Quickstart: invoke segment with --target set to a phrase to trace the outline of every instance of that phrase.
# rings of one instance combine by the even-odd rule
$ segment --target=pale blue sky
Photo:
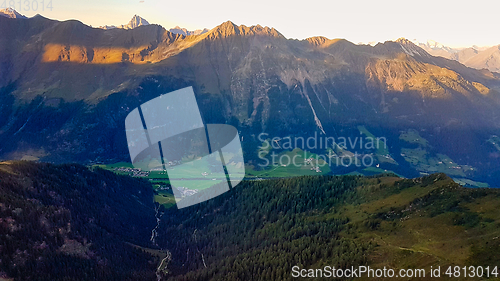
[[[142,3],[138,0],[52,0],[53,11],[40,11],[36,12],[16,9],[29,17],[39,13],[49,18],[61,20],[76,19],[93,26],[126,24],[136,13],[150,22],[159,24],[168,29],[177,25],[191,29],[212,28],[229,19],[237,24],[253,25],[258,24],[275,28],[288,38],[304,39],[308,37],[320,35],[330,38],[345,38],[355,43],[364,42],[392,40],[401,37],[423,41],[431,39],[450,46],[470,46],[474,44],[481,46],[488,46],[500,44],[498,33],[500,26],[500,4],[499,0],[451,1],[427,0],[414,1],[400,0],[363,1],[359,0],[343,1],[283,1],[253,0],[242,2],[231,0],[203,1],[180,1],[144,0]],[[43,0],[29,0],[40,2]]]

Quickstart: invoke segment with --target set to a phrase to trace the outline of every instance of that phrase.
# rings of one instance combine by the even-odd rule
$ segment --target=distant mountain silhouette
[[[149,25],[148,21],[147,21],[143,18],[137,15],[134,15],[134,16],[127,25],[113,26],[107,26],[109,25],[99,27],[99,28],[107,30],[116,28],[125,29],[132,29],[136,28],[140,26]]]
[[[209,30],[205,28],[202,30],[199,29],[199,30],[190,31],[185,28],[182,28],[178,26],[175,27],[170,29],[169,31],[176,34],[179,34],[187,36],[192,35],[198,35],[203,34],[209,31]]]

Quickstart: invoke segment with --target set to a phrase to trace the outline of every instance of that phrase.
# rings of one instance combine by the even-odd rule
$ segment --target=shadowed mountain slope
[[[0,17],[0,153],[5,158],[33,157],[53,161],[117,161],[128,160],[123,121],[128,113],[140,104],[160,95],[187,86],[193,86],[199,106],[207,123],[230,123],[237,127],[245,139],[244,148],[251,159],[258,143],[255,138],[260,132],[271,132],[280,136],[292,135],[309,136],[316,132],[331,137],[359,137],[358,125],[362,125],[390,139],[391,155],[401,167],[408,165],[401,173],[410,175],[416,164],[404,158],[399,134],[409,129],[416,130],[429,141],[434,154],[447,155],[459,164],[474,167],[469,176],[492,183],[498,176],[500,168],[499,150],[490,140],[500,134],[500,78],[497,73],[469,68],[455,61],[433,56],[406,39],[381,43],[375,46],[357,45],[345,40],[314,37],[303,40],[287,39],[275,29],[261,26],[238,26],[228,21],[203,34],[187,36],[172,33],[157,25],[140,26],[130,30],[118,29],[106,30],[91,28],[77,21],[58,22],[41,17],[26,19],[12,19]],[[392,166],[383,168],[391,170],[400,168]]]

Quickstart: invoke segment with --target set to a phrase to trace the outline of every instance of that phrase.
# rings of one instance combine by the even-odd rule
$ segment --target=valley
[[[128,24],[90,25],[78,20],[57,20],[38,15],[27,17],[10,8],[0,11],[0,280],[59,281],[99,280],[162,281],[213,280],[292,280],[294,268],[314,269],[368,266],[372,268],[424,269],[427,274],[433,269],[470,268],[487,269],[489,276],[453,276],[452,280],[499,280],[500,254],[500,114],[500,47],[456,49],[431,41],[426,44],[404,38],[366,45],[341,38],[317,36],[295,39],[271,26],[236,24],[248,20],[227,21],[227,14],[210,29],[167,28],[149,22],[136,14]],[[219,159],[201,156],[187,148],[180,157],[173,148],[170,161],[164,154],[175,142],[166,142],[154,164],[146,154],[132,165],[129,148],[152,141],[141,133],[143,129],[162,128],[161,121],[183,129],[183,120],[157,120],[159,125],[152,125],[142,112],[142,104],[187,86],[193,89],[202,125],[225,124],[236,128],[242,150],[231,150]],[[245,7],[235,5],[182,5],[183,17],[199,20],[195,15],[199,8],[208,19],[210,6],[226,11],[235,8],[250,11],[259,5],[252,3]],[[202,192],[219,182],[230,181],[229,165],[246,168],[244,178],[214,197]],[[389,9],[387,30],[410,26],[410,14],[424,4],[398,12]],[[272,19],[292,14],[294,24],[305,17],[309,3],[298,9],[292,4],[272,11]],[[154,8],[161,19],[178,20],[182,9],[169,9],[179,3],[171,2],[166,11]],[[141,136],[127,140],[132,128],[124,123],[132,111],[139,112],[132,130]],[[91,17],[100,18],[104,12],[125,9],[130,3],[122,2],[119,9],[101,9]],[[349,26],[345,23],[329,26],[336,36]],[[376,30],[383,19],[374,17],[368,28]],[[373,12],[356,15],[356,22],[372,17]],[[183,148],[189,144],[186,136],[176,135]],[[419,31],[427,31],[424,22],[413,20]],[[342,13],[329,13],[325,18],[334,22]],[[303,29],[313,36],[317,30],[305,23]],[[429,275],[404,278],[412,280],[429,280]],[[314,8],[313,17],[318,21],[323,10]],[[152,8],[150,0],[134,4]],[[204,199],[193,205],[185,204],[193,198]],[[445,9],[451,13],[459,6],[454,3]],[[191,141],[201,147],[203,136]],[[69,6],[69,0],[58,7],[63,11]],[[265,13],[258,13],[257,20],[265,19]],[[462,26],[474,24],[461,19]],[[370,10],[381,4],[372,2]]]
[[[386,148],[376,144],[378,149],[342,149],[331,147],[339,160],[356,154],[373,157],[374,163],[368,167],[335,164],[321,169],[321,173],[342,174],[356,173],[371,174],[377,171],[392,171],[408,178],[442,171],[454,177],[495,186],[500,177],[499,151],[494,138],[500,134],[500,93],[500,78],[499,73],[469,68],[455,61],[433,56],[404,38],[371,46],[354,44],[346,40],[315,37],[299,40],[286,39],[278,30],[269,27],[237,25],[229,21],[201,34],[185,35],[171,32],[157,25],[141,25],[134,28],[96,29],[77,21],[56,21],[41,17],[31,18],[0,18],[0,63],[11,71],[0,73],[0,159],[30,159],[57,163],[76,162],[87,165],[116,163],[129,161],[124,125],[124,120],[128,113],[139,105],[160,95],[192,85],[204,123],[234,125],[240,133],[246,163],[252,176],[279,177],[289,174],[311,174],[317,171],[287,170],[293,167],[275,167],[261,172],[258,150],[262,143],[257,137],[263,133],[286,137],[306,139],[317,135],[326,138],[385,138]],[[312,150],[300,148],[308,153],[327,156],[330,152],[327,148]],[[292,148],[275,152],[280,157],[295,156]],[[413,142],[411,138],[423,139],[426,143]]]

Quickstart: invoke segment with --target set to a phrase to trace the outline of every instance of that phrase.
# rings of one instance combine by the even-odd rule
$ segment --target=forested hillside
[[[1,162],[0,170],[0,277],[12,277],[16,280],[154,280],[157,258],[138,249],[135,245],[148,246],[151,233],[156,224],[151,185],[145,181],[118,175],[99,169],[92,171],[81,165],[62,165],[40,164],[28,162]]]
[[[497,211],[500,206],[500,192],[495,189],[469,189],[461,187],[442,173],[418,179],[404,179],[388,176],[370,178],[354,176],[335,177],[328,176],[245,182],[230,192],[207,202],[181,210],[169,209],[164,213],[160,230],[162,234],[160,243],[172,252],[173,258],[168,267],[169,274],[164,275],[166,280],[292,280],[292,267],[297,265],[303,268],[322,268],[326,265],[345,268],[350,266],[367,265],[378,268],[429,268],[433,266],[498,265],[500,258],[496,253],[499,246],[500,216]]]
[[[116,175],[109,171],[72,164],[59,165],[27,162],[1,162],[0,170],[0,277],[11,280],[159,280],[291,280],[293,266],[304,268],[322,268],[327,265],[344,268],[359,265],[367,265],[377,268],[422,268],[456,266],[498,266],[500,258],[497,252],[500,245],[500,191],[496,189],[464,189],[442,173],[415,179],[403,179],[390,175],[373,177],[351,176],[310,176],[285,179],[245,181],[232,190],[206,202],[183,209],[161,207],[157,214],[153,202],[153,187],[145,180]],[[154,241],[149,240],[156,225],[155,215],[161,218]]]

